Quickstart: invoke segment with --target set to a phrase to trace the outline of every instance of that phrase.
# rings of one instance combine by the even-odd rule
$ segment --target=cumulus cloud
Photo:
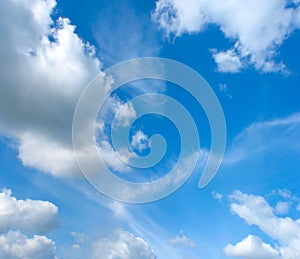
[[[30,233],[30,234],[35,233],[42,234],[48,232],[53,229],[57,228],[59,225],[58,213],[58,209],[55,205],[51,203],[46,201],[32,200],[29,199],[25,200],[19,200],[11,196],[11,190],[5,190],[0,193],[0,233],[4,233],[11,229],[17,229],[23,232]]]
[[[9,231],[8,233],[0,235],[0,258],[15,259],[19,258],[26,259],[34,258],[37,259],[51,259],[56,258],[55,255],[56,248],[55,247],[55,243],[51,240],[44,236],[35,235],[31,238],[26,237],[26,236],[18,231]]]
[[[213,56],[220,72],[237,72],[249,64],[253,66],[258,70],[264,72],[285,71],[286,69],[282,62],[276,62],[277,51],[286,38],[290,36],[293,31],[300,28],[300,12],[299,1],[280,0],[254,1],[246,1],[236,0],[232,1],[212,0],[190,0],[188,5],[184,0],[158,0],[152,18],[165,32],[167,36],[173,35],[177,37],[185,33],[198,33],[204,30],[210,24],[214,24],[218,26],[226,38],[234,41],[234,45],[228,50],[214,50]]]
[[[19,157],[24,165],[33,167],[45,172],[59,176],[74,175],[79,173],[73,152],[71,137],[72,116],[77,101],[82,91],[91,79],[100,72],[101,65],[98,59],[94,56],[95,52],[94,48],[81,40],[75,32],[75,28],[67,18],[60,18],[56,21],[52,20],[51,15],[56,4],[55,0],[45,0],[21,1],[3,0],[0,12],[0,31],[3,38],[0,48],[1,61],[0,80],[0,134],[5,135],[18,141]]]
[[[139,258],[152,259],[156,258],[154,252],[146,242],[142,238],[134,236],[133,234],[123,230],[118,230],[112,235],[106,238],[104,238],[94,243],[94,253],[92,258],[115,259],[124,259]]]
[[[57,207],[53,204],[47,201],[31,200],[19,200],[11,196],[11,190],[5,190],[0,193],[0,258],[13,258],[11,259],[22,258],[26,259],[33,258],[55,258],[56,247],[54,242],[45,236],[37,235],[35,234],[44,234],[59,226],[58,211]],[[29,237],[21,232],[34,236]]]
[[[224,251],[227,256],[236,257],[240,257],[250,259],[273,259],[280,258],[277,251],[270,246],[270,245],[263,242],[259,237],[251,235],[248,235],[246,238],[239,242],[235,245],[229,244],[224,248]]]
[[[243,65],[243,61],[240,58],[237,53],[236,53],[232,50],[228,50],[223,52],[219,52],[215,49],[211,50],[211,51],[213,55],[213,59],[214,59],[217,65],[217,70],[220,72],[229,72],[234,73],[238,72],[242,69]]]
[[[299,247],[300,237],[300,219],[295,220],[289,217],[279,217],[274,214],[274,210],[264,198],[260,196],[251,195],[245,194],[239,191],[235,191],[230,197],[232,201],[230,205],[231,211],[251,225],[255,225],[265,234],[278,243],[274,248],[269,244],[264,243],[260,238],[251,235],[235,245],[228,244],[223,251],[229,256],[243,256],[246,258],[255,258],[256,253],[261,254],[261,257],[256,258],[273,258],[296,259],[300,257],[300,251]]]

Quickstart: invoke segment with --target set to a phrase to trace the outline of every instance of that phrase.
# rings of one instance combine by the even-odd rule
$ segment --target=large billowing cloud
[[[111,236],[107,238],[103,238],[94,244],[94,253],[93,258],[106,259],[127,259],[136,258],[151,259],[155,259],[156,257],[153,251],[147,243],[141,238],[134,235],[133,234],[123,230],[118,230]]]
[[[219,72],[237,72],[250,64],[260,71],[268,72],[273,71],[285,71],[286,69],[282,62],[276,62],[277,50],[284,40],[290,36],[293,31],[300,28],[300,12],[299,1],[281,0],[267,0],[263,1],[257,0],[235,0],[231,1],[215,0],[193,0],[188,2],[181,0],[158,0],[152,16],[153,20],[158,23],[168,36],[173,35],[177,37],[185,33],[197,33],[203,31],[210,24],[217,25],[223,33],[225,37],[234,42],[233,46],[229,49],[225,50],[218,50],[212,49],[213,57],[217,64]]]
[[[0,49],[1,60],[0,65],[0,134],[16,140],[20,159],[24,165],[58,176],[80,176],[80,171],[77,165],[72,144],[72,122],[74,110],[80,95],[89,81],[101,72],[101,63],[95,56],[95,50],[93,46],[82,41],[75,32],[75,28],[67,18],[60,18],[55,22],[51,16],[56,4],[56,0],[43,0],[23,1],[3,0],[0,12],[0,31],[3,39]],[[108,143],[104,143],[107,145],[101,146],[104,159],[115,167],[115,155]],[[126,122],[128,116],[134,115],[134,111],[128,102],[121,117]],[[125,108],[117,99],[113,108]],[[118,169],[123,170],[124,166],[119,165]]]
[[[1,59],[0,64],[0,133],[18,140],[19,156],[24,164],[55,175],[73,175],[78,173],[71,143],[71,130],[73,111],[79,96],[86,85],[100,70],[100,61],[94,57],[94,48],[81,40],[75,32],[75,26],[71,25],[69,20],[65,18],[60,18],[56,21],[52,20],[51,14],[56,4],[55,0],[35,0],[31,1],[11,0],[3,0],[0,12],[0,31],[3,39],[0,48]]]
[[[234,245],[228,244],[224,249],[225,254],[229,256],[243,257],[246,258],[272,258],[295,259],[300,258],[300,219],[295,220],[289,217],[279,217],[274,214],[274,210],[264,198],[260,196],[250,195],[245,194],[239,191],[235,191],[231,196],[232,202],[230,206],[233,213],[237,215],[251,225],[256,225],[263,233],[267,235],[275,241],[278,244],[272,248],[271,244],[264,243],[258,236],[248,235],[246,238]]]
[[[12,196],[10,190],[5,190],[0,193],[0,258],[55,258],[55,252],[56,248],[54,242],[45,236],[35,234],[44,234],[58,227],[59,226],[58,209],[55,205],[47,201],[31,200],[19,200]],[[24,234],[31,235],[29,237]]]
[[[45,201],[39,201],[27,199],[28,200],[18,200],[14,197],[11,196],[11,190],[4,190],[0,195],[0,233],[6,232],[10,229],[17,229],[23,232],[30,233],[30,234],[34,233],[43,234],[59,226],[58,213],[58,208],[53,204],[49,202]]]

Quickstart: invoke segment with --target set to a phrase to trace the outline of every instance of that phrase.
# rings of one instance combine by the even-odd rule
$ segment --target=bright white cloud
[[[79,171],[76,166],[71,139],[72,116],[77,101],[82,91],[91,79],[100,72],[101,65],[98,59],[94,57],[95,52],[94,48],[81,40],[75,32],[75,28],[67,18],[60,18],[56,21],[52,20],[51,15],[56,4],[56,0],[36,0],[30,1],[14,0],[3,0],[1,3],[2,7],[0,11],[0,29],[3,40],[0,47],[1,64],[0,79],[0,133],[18,140],[19,156],[23,164],[57,176],[78,175]]]
[[[245,1],[237,0],[230,1],[214,0],[191,0],[188,4],[182,0],[157,0],[156,7],[152,15],[152,19],[166,32],[167,36],[173,35],[179,36],[185,33],[198,33],[204,30],[207,25],[212,24],[218,25],[225,37],[235,42],[231,49],[214,52],[213,56],[220,72],[238,72],[249,63],[257,69],[264,72],[279,71],[285,71],[285,66],[280,62],[275,62],[277,50],[284,40],[290,36],[293,31],[300,28],[300,12],[299,1],[294,1],[294,6],[290,5],[291,1],[287,0],[268,0],[264,1],[256,0],[249,0]]]
[[[255,252],[259,251],[265,256],[267,253],[275,255],[273,256],[279,255],[279,258],[288,259],[296,259],[300,257],[300,220],[298,219],[294,220],[289,217],[278,217],[274,214],[274,210],[264,198],[260,196],[250,195],[244,194],[239,191],[235,191],[230,197],[232,202],[230,206],[232,212],[244,220],[249,224],[258,226],[260,230],[278,243],[277,247],[271,247],[271,245],[263,243],[261,240],[256,237],[249,237],[235,245],[227,245],[225,248],[225,254],[233,256],[241,256],[241,252],[247,258],[254,258]],[[261,257],[264,258],[272,258],[271,255],[270,257]]]
[[[156,258],[155,254],[148,244],[141,238],[134,235],[133,234],[123,230],[117,230],[114,234],[107,238],[104,238],[94,243],[94,251],[93,258],[104,259],[128,259],[135,258],[152,259]]]
[[[248,259],[273,259],[280,258],[277,251],[270,246],[270,245],[263,242],[259,237],[251,235],[248,235],[247,237],[233,246],[232,244],[228,244],[224,249],[224,251],[227,256],[234,257],[240,257]]]
[[[148,137],[143,131],[139,130],[132,136],[131,145],[131,146],[135,149],[139,150],[141,152],[147,148],[149,148],[149,141]]]
[[[220,72],[229,72],[234,73],[238,72],[243,68],[243,64],[238,54],[236,53],[232,50],[222,51],[218,52],[217,50],[213,49],[212,51],[213,57],[217,65],[217,70]]]
[[[15,259],[21,258],[24,259],[52,259],[56,258],[55,253],[56,250],[55,243],[51,240],[44,236],[35,235],[31,238],[29,238],[18,231],[9,231],[8,233],[0,235],[0,258]]]
[[[59,225],[58,213],[58,209],[55,205],[51,203],[46,201],[32,200],[18,200],[14,197],[11,196],[11,190],[5,190],[0,193],[0,233],[4,233],[11,229],[17,229],[23,232],[29,233],[31,234],[36,233],[40,234],[48,232],[53,229],[57,228]]]

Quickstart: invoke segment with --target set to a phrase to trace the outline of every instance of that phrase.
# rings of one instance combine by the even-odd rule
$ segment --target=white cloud
[[[213,49],[212,51],[213,57],[217,65],[217,70],[220,72],[229,72],[234,73],[238,72],[243,68],[243,64],[240,58],[237,53],[236,53],[231,49],[232,50],[222,51],[218,52],[217,50]]]
[[[53,140],[49,140],[48,136],[40,135],[33,133],[29,133],[20,135],[19,156],[24,166],[32,167],[39,170],[43,172],[50,173],[56,176],[79,176],[80,172],[77,167],[76,160],[74,153],[71,147],[67,147],[62,145],[59,141]]]
[[[286,38],[290,36],[292,32],[300,27],[300,13],[299,2],[294,2],[294,6],[289,5],[292,1],[270,0],[263,1],[257,0],[249,0],[245,1],[237,0],[230,1],[214,0],[197,0],[189,1],[189,4],[182,0],[158,0],[152,18],[165,32],[167,36],[173,35],[179,36],[185,33],[198,33],[204,30],[207,25],[212,24],[216,24],[223,33],[225,37],[235,42],[231,49],[223,51],[219,51],[214,54],[214,58],[218,66],[220,72],[237,72],[248,64],[252,65],[257,69],[264,72],[279,71],[286,71],[284,63],[275,61],[278,49]]]
[[[291,217],[278,217],[274,214],[274,210],[264,198],[260,196],[250,195],[244,194],[239,191],[235,191],[230,197],[232,201],[230,206],[232,212],[244,220],[249,224],[258,226],[260,230],[278,243],[277,247],[272,247],[256,238],[247,238],[234,246],[230,245],[226,246],[225,251],[235,253],[233,252],[244,251],[245,245],[251,241],[252,247],[245,256],[252,258],[259,246],[259,251],[264,247],[264,251],[268,250],[270,252],[276,249],[279,258],[290,259],[296,259],[300,257],[300,248],[299,244],[300,240],[300,219],[293,220]]]
[[[143,131],[139,130],[133,135],[132,134],[131,146],[135,149],[139,150],[141,152],[147,148],[149,148],[149,141],[148,137]]]
[[[113,116],[114,120],[113,126],[116,127],[127,127],[129,126],[131,121],[133,121],[136,117],[136,113],[135,109],[133,105],[130,101],[123,103],[116,95],[108,98],[106,103],[104,107],[102,108],[104,117],[105,118],[109,116]]]
[[[73,112],[77,101],[82,91],[90,80],[100,72],[100,61],[94,56],[95,52],[93,47],[81,40],[75,32],[75,28],[67,18],[60,18],[56,21],[52,20],[51,15],[56,4],[55,0],[12,1],[8,0],[3,0],[0,12],[0,29],[3,40],[0,47],[1,64],[0,79],[0,133],[14,139],[18,140],[19,156],[23,164],[57,176],[78,175],[79,171],[76,165],[71,138],[71,131]]]
[[[21,258],[24,259],[32,259],[30,258],[39,259],[51,259],[56,258],[55,255],[56,248],[54,242],[46,237],[42,236],[35,235],[31,238],[27,237],[18,231],[9,231],[8,233],[0,235],[0,258],[15,259]]]
[[[280,258],[277,251],[270,246],[270,245],[265,243],[258,237],[252,235],[248,235],[247,237],[233,246],[232,244],[228,244],[224,249],[224,251],[227,256],[234,257],[240,257],[248,259],[271,259]]]
[[[153,251],[149,246],[142,238],[134,236],[133,234],[123,230],[118,230],[111,236],[107,238],[104,238],[94,243],[94,251],[93,258],[114,259],[128,259],[135,258],[152,259],[156,258],[156,257]]]
[[[189,238],[182,234],[182,235],[174,237],[174,238],[169,239],[169,243],[172,245],[179,246],[196,247],[196,244],[191,240]]]
[[[0,233],[4,233],[11,229],[17,229],[23,232],[30,233],[36,233],[40,234],[48,232],[53,229],[57,228],[59,225],[58,213],[58,209],[55,205],[51,203],[46,201],[32,200],[18,200],[14,197],[11,196],[11,190],[5,190],[0,193]]]

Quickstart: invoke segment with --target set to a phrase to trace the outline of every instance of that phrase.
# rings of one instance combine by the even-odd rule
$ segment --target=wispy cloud
[[[265,154],[271,151],[274,151],[274,149],[280,147],[281,150],[285,149],[287,150],[289,149],[299,153],[300,144],[299,139],[294,136],[300,134],[300,113],[295,113],[295,114],[288,116],[284,118],[255,123],[252,124],[236,136],[229,147],[227,152],[223,161],[224,165],[230,165],[235,164],[254,156],[260,154],[264,153]]]

